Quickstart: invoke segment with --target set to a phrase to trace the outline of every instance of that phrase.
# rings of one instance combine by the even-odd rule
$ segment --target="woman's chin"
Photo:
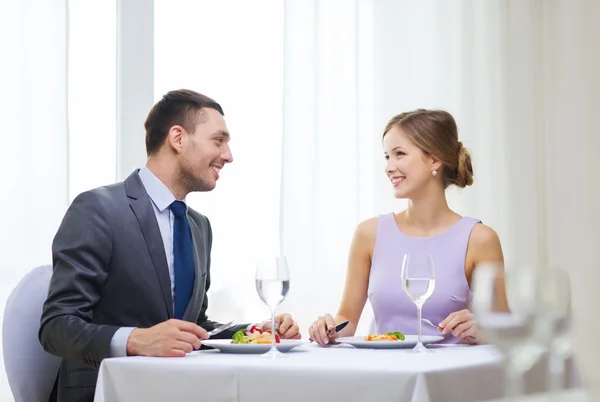
[[[394,197],[398,199],[404,199],[409,198],[408,195],[409,195],[408,192],[400,189],[394,189]]]

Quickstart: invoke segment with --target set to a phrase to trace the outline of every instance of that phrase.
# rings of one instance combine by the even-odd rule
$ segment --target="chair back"
[[[44,351],[38,339],[38,334],[43,305],[47,297],[49,284],[52,273],[52,268],[49,264],[35,268],[25,275],[8,297],[4,313],[2,332],[2,343],[5,367],[9,383],[15,402],[48,402],[51,393],[58,374],[61,359]]]

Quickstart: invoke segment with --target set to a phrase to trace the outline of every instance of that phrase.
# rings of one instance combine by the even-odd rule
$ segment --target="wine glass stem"
[[[565,361],[563,357],[558,353],[551,348],[549,370],[550,376],[550,391],[556,392],[564,388],[565,372]]]
[[[271,314],[271,324],[272,332],[271,330],[272,345],[272,349],[275,349],[276,347],[276,337],[275,320],[274,307],[270,306]]]
[[[506,369],[506,386],[505,397],[515,397],[523,395],[523,391],[522,374],[521,370],[518,370],[514,365],[510,364],[506,364],[505,371]]]
[[[418,316],[418,343],[421,344],[422,332],[422,304],[420,303],[417,304]]]

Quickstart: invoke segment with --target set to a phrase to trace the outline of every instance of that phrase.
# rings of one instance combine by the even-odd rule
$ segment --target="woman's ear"
[[[443,165],[442,161],[437,158],[433,156],[431,156],[432,160],[432,170],[433,170],[437,171],[441,169]]]

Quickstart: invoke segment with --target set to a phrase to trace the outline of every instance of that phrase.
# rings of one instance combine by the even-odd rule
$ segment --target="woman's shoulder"
[[[373,239],[374,240],[377,233],[378,228],[380,224],[384,225],[393,223],[395,226],[395,218],[396,214],[392,212],[389,213],[381,214],[364,220],[359,223],[355,231],[355,236],[359,236],[363,238]]]
[[[355,238],[363,240],[370,240],[375,238],[377,231],[379,217],[375,216],[362,221],[358,224],[355,230]]]
[[[477,244],[485,244],[490,243],[499,242],[499,237],[495,230],[489,226],[486,225],[478,221],[473,227],[471,234],[471,242]]]
[[[469,243],[469,247],[473,253],[474,259],[480,261],[488,259],[495,259],[502,258],[502,251],[499,237],[496,231],[489,226],[488,226],[480,222],[475,224],[471,233]]]

